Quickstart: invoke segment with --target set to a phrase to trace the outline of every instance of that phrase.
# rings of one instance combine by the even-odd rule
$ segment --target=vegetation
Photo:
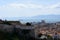
[[[31,26],[31,23],[27,22],[26,24],[27,26]]]
[[[16,29],[14,28],[14,32],[10,33],[9,32],[5,32],[0,30],[0,40],[41,40],[33,37],[30,37],[28,36],[28,37],[27,36],[23,34],[23,36],[20,35],[18,33],[16,33]],[[50,35],[46,35],[48,37],[47,40],[53,40],[53,38]],[[39,34],[38,37],[41,37],[41,35],[43,35],[43,34]],[[59,38],[58,40],[60,40]],[[26,39],[27,38],[27,39]],[[45,40],[45,39],[44,39]]]
[[[8,21],[4,21],[4,24],[11,25]]]
[[[7,32],[0,30],[0,40],[42,40],[37,38],[31,37],[29,36],[31,35],[25,35],[30,32],[28,31],[30,30],[26,30],[22,31],[22,35],[21,33],[18,33],[22,30],[18,31],[14,26],[14,28],[12,33],[8,32]],[[50,35],[46,35],[47,37],[47,39],[42,39],[45,40],[53,40],[53,39]],[[4,23],[3,24],[11,25],[11,23],[5,20],[5,21],[0,20]],[[31,26],[31,23],[27,22],[26,25],[27,26]],[[38,37],[41,37],[41,35],[44,35],[39,33]],[[55,38],[54,40],[56,40]],[[60,40],[59,38],[58,40]],[[44,22],[44,21],[43,20],[43,22]]]

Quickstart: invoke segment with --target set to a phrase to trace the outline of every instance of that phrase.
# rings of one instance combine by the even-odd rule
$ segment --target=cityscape
[[[0,40],[60,40],[60,0],[0,0]]]
[[[23,23],[21,23],[20,21],[8,21],[8,20],[2,20],[0,19],[0,34],[2,37],[0,38],[0,40],[15,40],[16,39],[16,40],[55,40],[54,38],[55,38],[55,34],[57,38],[57,40],[60,40],[60,22],[56,22],[56,23],[46,23],[45,20],[41,20],[41,22],[38,22],[38,23],[35,22],[35,23],[34,22],[28,22],[23,24]],[[6,37],[5,39],[2,38]],[[21,38],[21,37],[23,37]],[[1,34],[2,33],[2,34]],[[3,34],[4,34],[4,35]],[[3,36],[2,36],[3,35]],[[7,37],[6,36],[7,36]]]

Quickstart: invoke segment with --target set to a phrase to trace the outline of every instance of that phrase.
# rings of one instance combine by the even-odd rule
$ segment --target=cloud
[[[46,6],[42,4],[40,5],[41,4],[36,4],[28,3],[30,4],[18,3],[12,3],[8,4],[5,5],[1,6],[0,7],[1,8],[5,8],[3,7],[8,8],[35,8],[46,9],[51,9],[60,8],[60,3],[52,4],[54,5],[48,5],[50,6],[46,5]]]
[[[50,5],[46,8],[53,9],[60,8],[60,3],[55,3],[57,4]]]
[[[26,17],[30,16],[41,15],[54,14],[60,14],[60,8],[59,10],[60,6],[60,3],[58,3],[51,5],[46,5],[40,4],[36,4],[28,3],[30,4],[18,3],[9,3],[11,4],[6,4],[2,6],[0,6],[0,11],[1,15],[5,17],[5,16],[8,17],[8,16],[11,17],[20,17],[21,16]],[[4,14],[6,15],[3,15]]]
[[[21,8],[27,8],[28,6],[24,4],[20,4],[12,3],[14,4],[9,4],[10,7]]]
[[[42,8],[44,6],[40,5],[32,4],[28,4],[16,3],[10,3],[12,4],[7,4],[0,7],[3,8],[5,7],[6,8]]]

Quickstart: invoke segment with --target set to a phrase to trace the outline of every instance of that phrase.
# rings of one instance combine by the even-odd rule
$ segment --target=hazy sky
[[[0,17],[29,17],[39,15],[44,15],[53,14],[60,15],[60,0],[0,0]]]

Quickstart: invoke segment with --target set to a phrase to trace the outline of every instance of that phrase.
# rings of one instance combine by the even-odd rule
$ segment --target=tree
[[[31,23],[27,22],[26,24],[27,26],[31,26]]]
[[[4,22],[4,24],[11,25],[6,19]]]

